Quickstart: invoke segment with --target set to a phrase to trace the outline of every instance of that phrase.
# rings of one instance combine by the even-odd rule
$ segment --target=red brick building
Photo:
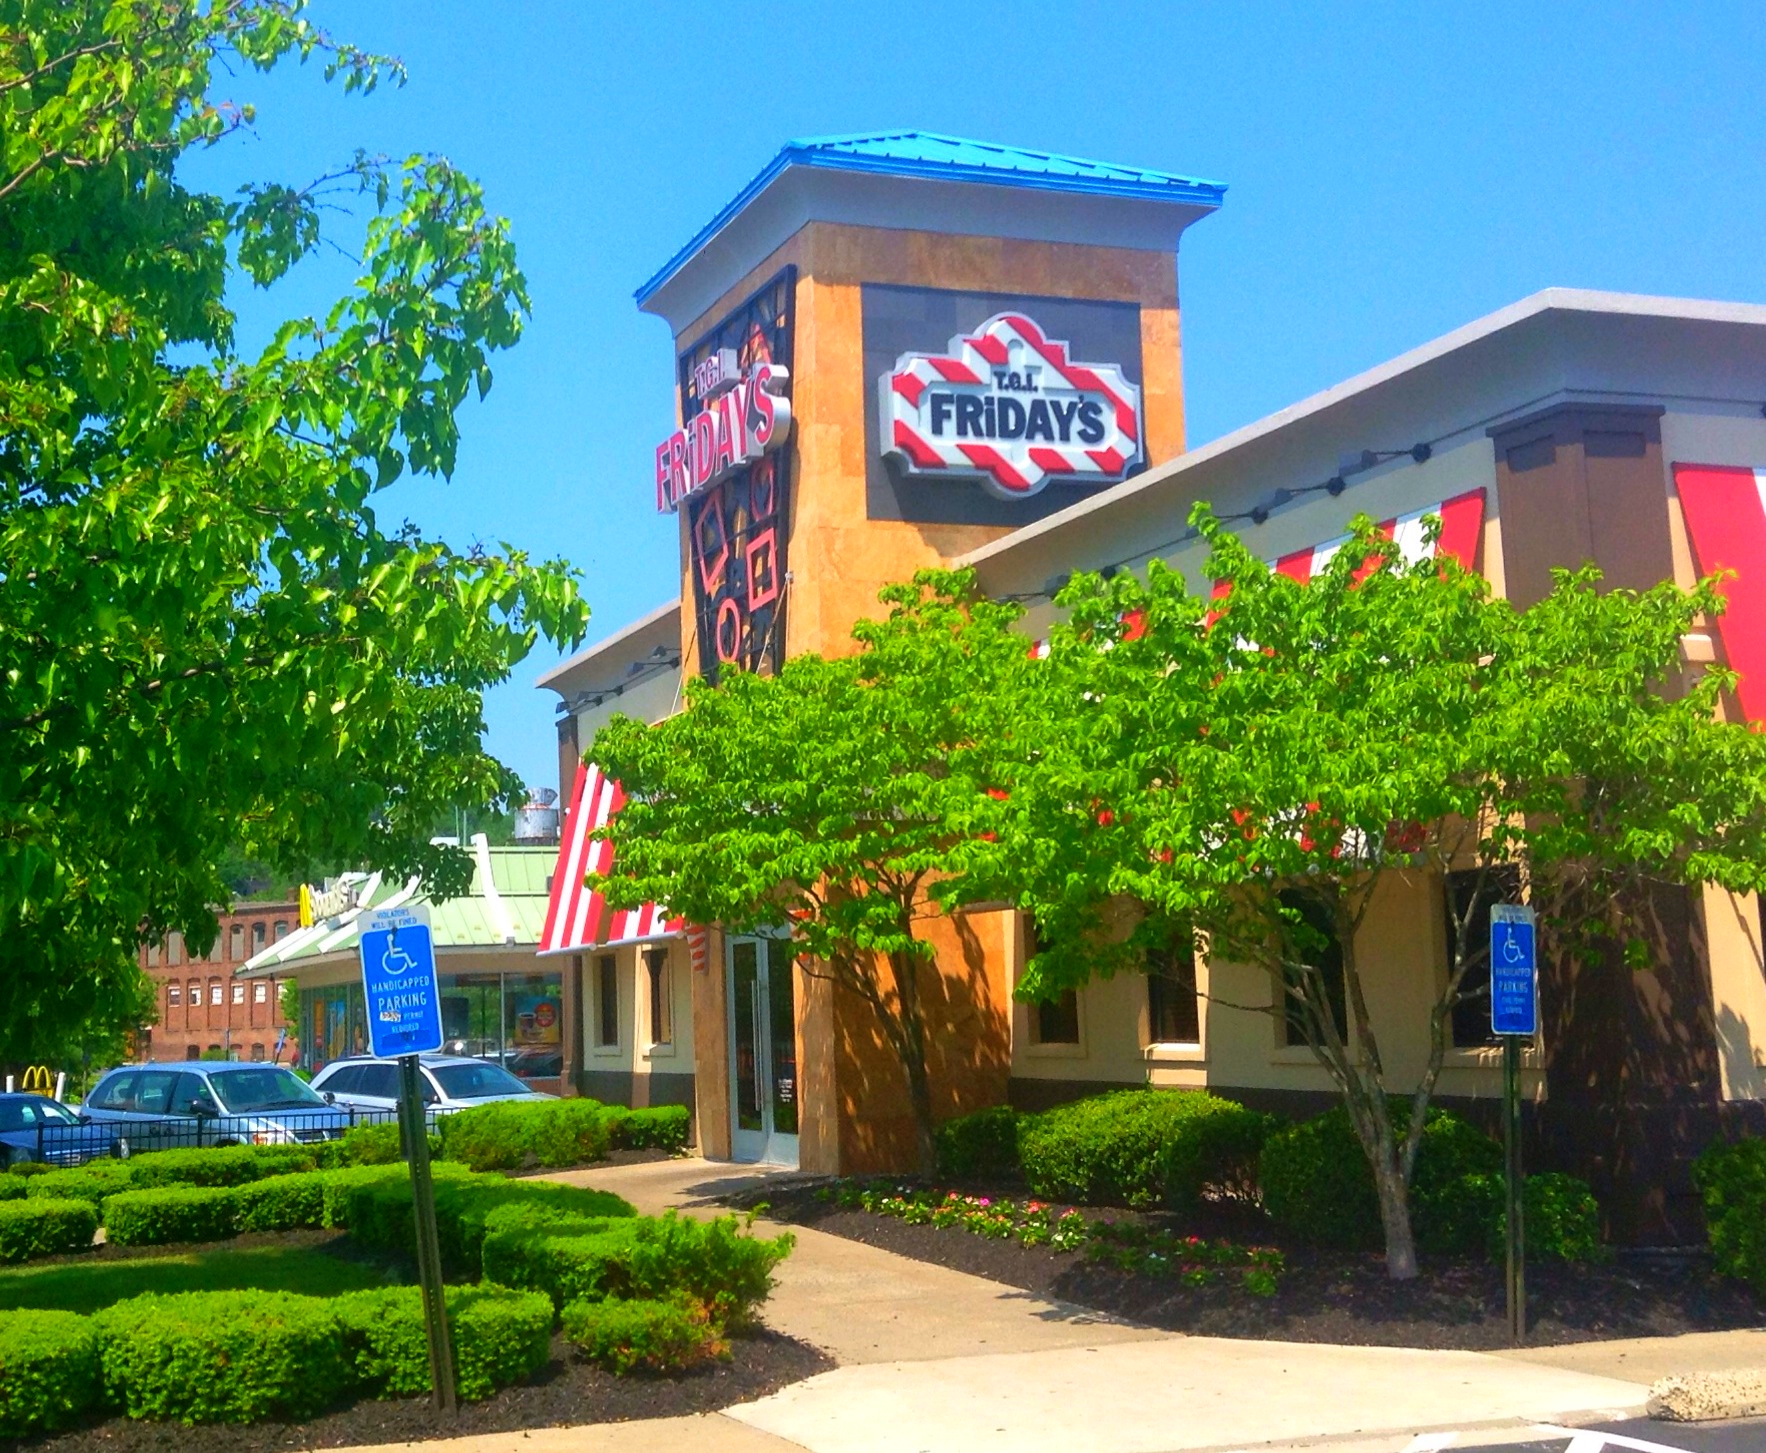
[[[295,902],[242,903],[237,911],[220,917],[217,941],[207,956],[193,958],[181,934],[174,932],[162,943],[141,949],[141,967],[156,984],[157,1020],[137,1037],[138,1055],[144,1061],[170,1062],[196,1059],[209,1052],[240,1060],[293,1062],[298,1047],[292,1026],[278,1056],[277,1043],[284,1029],[278,980],[238,980],[234,973],[248,958],[299,927],[299,908]]]

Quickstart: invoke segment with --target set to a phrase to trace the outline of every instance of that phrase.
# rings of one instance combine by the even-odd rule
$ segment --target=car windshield
[[[35,1102],[35,1107],[48,1124],[79,1124],[79,1115],[58,1102],[46,1099]]]
[[[473,1064],[460,1064],[430,1067],[430,1071],[447,1097],[453,1100],[465,1100],[530,1093],[528,1086],[515,1076],[493,1064],[484,1062]]]
[[[209,1084],[226,1112],[241,1113],[268,1110],[326,1108],[326,1102],[305,1083],[284,1067],[262,1067],[213,1072],[208,1076]]]

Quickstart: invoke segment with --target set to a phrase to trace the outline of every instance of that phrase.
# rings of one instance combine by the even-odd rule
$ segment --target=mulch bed
[[[487,1401],[464,1405],[452,1419],[435,1411],[427,1399],[369,1400],[302,1424],[212,1425],[192,1427],[120,1419],[46,1438],[0,1446],[38,1453],[159,1453],[174,1447],[181,1453],[265,1453],[392,1443],[559,1426],[705,1413],[756,1398],[833,1367],[832,1359],[807,1344],[765,1330],[733,1339],[731,1360],[704,1366],[677,1377],[634,1374],[618,1378],[582,1361],[563,1338],[554,1339],[552,1361],[531,1384],[505,1389]]]
[[[1252,1297],[1231,1280],[1195,1289],[1167,1277],[1119,1271],[1085,1256],[983,1237],[955,1227],[941,1229],[857,1210],[842,1210],[818,1198],[816,1186],[774,1186],[750,1193],[744,1203],[767,1202],[771,1219],[803,1225],[1145,1325],[1210,1336],[1442,1349],[1487,1350],[1509,1346],[1502,1266],[1480,1259],[1423,1256],[1420,1277],[1404,1284],[1391,1281],[1380,1254],[1328,1251],[1289,1244],[1256,1210],[1211,1206],[1190,1217],[1110,1211],[1109,1218],[1143,1221],[1183,1233],[1282,1248],[1288,1265],[1274,1297]],[[1540,1345],[1766,1326],[1766,1311],[1744,1285],[1717,1276],[1703,1255],[1621,1255],[1601,1264],[1530,1264],[1527,1270],[1529,1344]],[[965,1187],[981,1194],[1002,1194],[1000,1187]]]

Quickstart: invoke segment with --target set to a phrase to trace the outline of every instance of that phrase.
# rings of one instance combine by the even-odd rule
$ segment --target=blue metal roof
[[[1220,206],[1227,187],[1221,183],[1022,148],[994,145],[919,130],[805,138],[791,141],[723,209],[634,294],[640,307],[787,167],[796,166],[1175,203],[1211,208]]]

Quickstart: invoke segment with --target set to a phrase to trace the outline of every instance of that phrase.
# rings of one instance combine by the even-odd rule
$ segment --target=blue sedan
[[[0,1093],[0,1163],[7,1164],[38,1160],[50,1165],[70,1166],[113,1154],[114,1132],[48,1097],[32,1093]]]

